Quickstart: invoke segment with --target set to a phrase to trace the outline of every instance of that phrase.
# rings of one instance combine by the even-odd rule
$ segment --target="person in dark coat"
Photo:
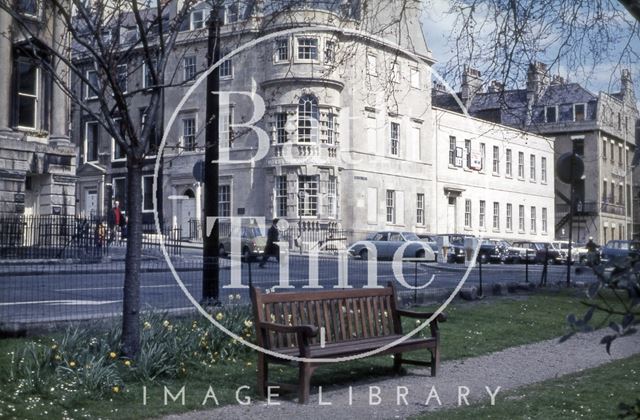
[[[114,207],[109,211],[107,220],[109,229],[109,244],[115,240],[119,242],[121,240],[120,235],[121,230],[125,223],[124,216],[119,206],[119,201],[116,200],[114,203]]]
[[[274,256],[278,262],[279,260],[279,246],[275,243],[279,241],[279,232],[277,227],[278,219],[273,219],[271,227],[267,230],[267,242],[264,251],[263,255],[262,260],[259,265],[260,267],[264,267],[270,256]]]
[[[592,265],[596,265],[600,263],[600,257],[598,252],[598,247],[596,243],[594,242],[592,237],[589,237],[589,240],[585,246],[588,252],[587,253],[587,265],[592,266]]]

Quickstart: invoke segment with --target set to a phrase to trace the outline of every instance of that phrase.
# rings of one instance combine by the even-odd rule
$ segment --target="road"
[[[22,322],[46,322],[103,317],[121,313],[123,280],[122,265],[112,263],[103,265],[81,264],[61,264],[38,267],[38,273],[26,274],[35,267],[24,266],[24,272],[20,272],[20,267],[0,267],[0,324]],[[408,262],[401,265],[406,282],[404,286],[395,276],[390,262],[378,261],[377,266],[377,285],[384,285],[393,280],[398,290],[409,290],[406,285],[419,286],[429,283],[425,290],[453,290],[465,274],[465,266],[458,264],[439,265]],[[144,308],[166,310],[184,309],[194,307],[180,288],[164,260],[144,261],[141,276],[141,299]],[[231,271],[228,260],[224,260],[225,267],[220,270],[220,301],[229,302],[229,296],[234,296],[233,302],[248,302],[249,294],[247,286],[250,280],[253,285],[266,288],[278,287],[279,265],[273,260],[264,268],[259,268],[255,262],[251,264],[251,274],[247,263],[238,268],[243,289],[231,287]],[[524,282],[526,278],[525,265],[484,265],[482,269],[485,291],[490,290],[492,283]],[[202,284],[201,261],[192,258],[174,263],[180,278],[195,301],[200,301]],[[306,256],[289,255],[289,285],[297,291],[309,284],[309,261]],[[339,287],[339,260],[333,256],[322,256],[318,263],[318,284],[326,289]],[[367,286],[367,261],[348,258],[343,278],[351,288]],[[547,281],[551,284],[565,281],[566,266],[549,266]],[[572,270],[573,280],[592,282],[594,278],[589,269],[579,268],[577,274]],[[529,265],[529,281],[538,284],[541,275],[542,266]],[[466,286],[479,286],[479,270],[475,267],[466,282]],[[235,295],[240,295],[241,299],[237,301]]]

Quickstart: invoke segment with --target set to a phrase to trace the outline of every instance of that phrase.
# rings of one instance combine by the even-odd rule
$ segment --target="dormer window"
[[[573,107],[574,121],[584,121],[586,118],[586,104],[574,104]]]
[[[549,106],[545,107],[545,122],[548,123],[556,123],[557,121],[557,107],[555,106]]]
[[[39,0],[19,0],[15,3],[19,13],[26,16],[34,17],[38,17],[39,13]]]
[[[207,16],[207,12],[204,10],[196,10],[191,13],[190,18],[190,30],[195,30],[204,28],[206,24]]]
[[[229,24],[230,23],[234,23],[238,21],[239,17],[239,9],[237,4],[232,4],[228,6],[227,5],[225,12],[225,23]]]

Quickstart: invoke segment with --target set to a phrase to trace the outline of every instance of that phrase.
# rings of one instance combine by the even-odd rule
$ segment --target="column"
[[[0,132],[5,131],[10,131],[10,116],[11,112],[10,103],[10,96],[12,91],[11,86],[11,78],[13,62],[11,41],[9,35],[11,20],[10,15],[4,11],[0,9],[0,56],[4,62],[0,66],[1,69],[0,74]]]
[[[50,141],[52,145],[63,144],[68,145],[70,142],[68,134],[69,99],[55,81],[53,81],[51,104],[50,135]],[[68,50],[69,38],[64,21],[54,14],[51,19],[54,19],[53,28],[52,46],[60,54],[66,54]],[[54,56],[52,58],[53,62],[53,66],[56,72],[56,78],[63,83],[69,84],[69,73],[63,61]]]

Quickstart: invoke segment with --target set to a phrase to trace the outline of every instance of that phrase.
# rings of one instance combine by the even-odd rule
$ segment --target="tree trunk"
[[[125,275],[123,293],[122,351],[125,356],[131,358],[136,357],[140,348],[140,274],[142,239],[142,164],[129,156],[127,163],[127,196],[128,200],[127,207],[128,222],[127,229],[127,243],[125,265]]]

